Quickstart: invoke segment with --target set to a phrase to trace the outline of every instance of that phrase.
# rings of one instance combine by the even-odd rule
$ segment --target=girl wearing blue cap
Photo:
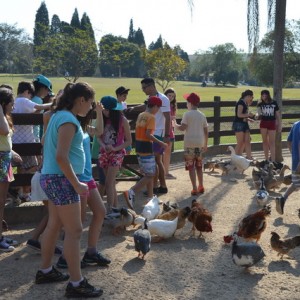
[[[115,178],[122,164],[126,152],[125,148],[132,144],[129,122],[122,113],[123,107],[121,103],[118,103],[117,99],[111,96],[106,96],[101,99],[101,103],[104,108],[102,116],[101,125],[97,134],[100,144],[99,164],[104,170],[106,178],[105,185],[107,197],[107,210],[109,214],[112,207],[118,207]]]

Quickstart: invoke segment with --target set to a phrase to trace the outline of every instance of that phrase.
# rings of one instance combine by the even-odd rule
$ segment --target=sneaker
[[[198,189],[198,193],[203,194],[205,190],[203,186],[199,186]]]
[[[6,243],[12,246],[17,246],[19,244],[18,241],[12,239],[7,237],[3,237]]]
[[[82,260],[86,265],[89,265],[96,264],[99,266],[106,266],[110,264],[111,262],[111,260],[105,257],[99,252],[98,252],[94,254],[90,255],[86,251]]]
[[[66,259],[62,256],[60,256],[56,264],[56,267],[63,269],[67,269],[68,267]],[[81,268],[85,268],[86,266],[86,265],[82,260],[81,262]]]
[[[41,245],[39,241],[37,240],[29,239],[26,244],[26,246],[28,246],[33,249],[39,251],[41,251]],[[60,247],[56,246],[54,252],[55,255],[62,255],[62,249]]]
[[[284,213],[284,209],[285,201],[286,201],[284,197],[282,195],[281,197],[277,197],[275,201],[276,201],[276,211],[279,213],[277,214],[283,215]]]
[[[22,203],[26,202],[30,202],[31,200],[31,198],[29,194],[21,194],[23,195],[19,195],[18,197],[21,202]]]
[[[74,287],[71,282],[68,283],[65,294],[65,297],[70,298],[79,298],[98,297],[102,295],[104,290],[96,288],[88,283],[87,279],[85,278],[84,278],[77,287]]]
[[[40,270],[38,271],[36,275],[35,282],[37,284],[49,283],[54,282],[58,282],[65,281],[69,279],[69,275],[67,274],[62,273],[59,271],[53,266],[51,271],[47,273],[44,273]]]
[[[169,188],[165,187],[159,186],[161,187],[153,188],[153,193],[156,194],[164,194],[168,193],[168,189]]]
[[[0,251],[7,252],[11,252],[15,250],[15,248],[11,245],[9,245],[6,241],[4,237],[3,236],[0,240]]]
[[[134,196],[135,196],[132,190],[130,189],[127,191],[123,192],[124,197],[128,207],[133,210],[134,208],[134,199],[135,201]]]
[[[28,246],[33,249],[39,251],[41,251],[41,245],[39,241],[37,240],[30,239],[26,242],[26,246]]]

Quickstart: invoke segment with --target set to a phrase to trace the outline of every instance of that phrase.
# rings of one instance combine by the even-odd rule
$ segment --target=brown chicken
[[[191,212],[188,218],[188,220],[193,224],[192,231],[194,236],[195,234],[195,229],[197,229],[200,233],[198,237],[199,239],[202,235],[203,236],[202,232],[213,232],[211,223],[212,221],[212,216],[211,214],[207,209],[203,208],[201,204],[199,203],[194,199],[193,201],[192,199]]]
[[[271,214],[271,206],[270,205],[266,206],[254,213],[249,215],[242,220],[239,225],[238,236],[242,237],[247,240],[256,240],[256,242],[258,242],[261,236],[261,235],[265,230],[267,225],[266,218],[268,216]]]
[[[183,228],[186,222],[187,217],[189,216],[191,212],[191,208],[187,206],[187,207],[179,209],[174,209],[162,214],[157,217],[157,219],[170,220],[168,221],[174,220],[178,215],[177,229],[179,229]]]
[[[271,232],[272,237],[271,238],[270,240],[272,249],[279,253],[276,255],[281,256],[281,260],[283,257],[283,255],[287,254],[293,249],[298,246],[300,246],[300,236],[297,236],[283,240],[279,238],[281,237],[275,232]]]

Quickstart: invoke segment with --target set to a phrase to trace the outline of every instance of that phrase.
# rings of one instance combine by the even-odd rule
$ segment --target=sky
[[[143,32],[145,40],[147,46],[158,39],[159,35],[172,47],[178,45],[189,54],[193,54],[198,51],[205,51],[214,46],[226,43],[232,43],[239,50],[248,51],[247,26],[247,0],[194,0],[194,5],[192,13],[187,0],[60,0],[45,0],[49,15],[50,22],[53,15],[57,14],[61,21],[70,22],[76,7],[80,18],[85,11],[89,17],[95,32],[97,44],[103,35],[110,34],[117,36],[128,37],[130,21],[132,18],[134,30],[140,28]],[[5,8],[1,14],[1,23],[6,23],[22,28],[32,37],[36,13],[41,4],[42,0],[5,0]],[[259,0],[260,6],[260,39],[266,33],[267,25],[267,0]],[[287,0],[287,7],[286,18],[299,20],[300,0]]]

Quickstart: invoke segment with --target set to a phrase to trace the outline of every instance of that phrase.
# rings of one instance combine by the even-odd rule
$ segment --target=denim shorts
[[[155,157],[154,155],[150,155],[144,156],[137,155],[137,157],[139,165],[141,172],[147,176],[154,176],[156,172],[156,164]]]
[[[75,203],[80,202],[80,198],[78,194],[75,190],[72,185],[69,181],[64,175],[52,174],[42,174],[40,178],[40,182],[41,186],[45,193],[48,199],[53,202],[54,205],[58,206],[67,205]]]
[[[248,122],[233,122],[232,128],[234,131],[235,132],[245,132],[250,130]]]

